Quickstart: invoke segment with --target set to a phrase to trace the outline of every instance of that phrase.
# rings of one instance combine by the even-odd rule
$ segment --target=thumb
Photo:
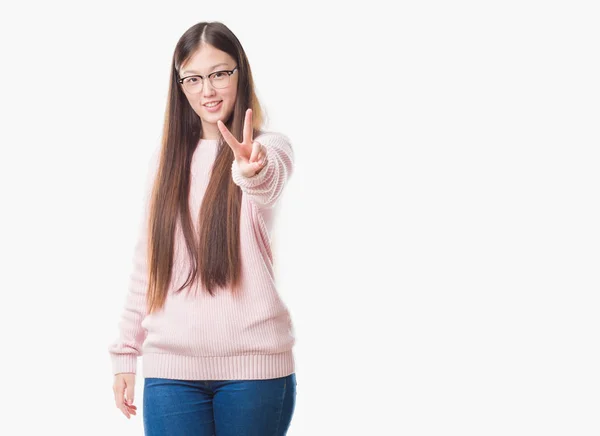
[[[113,386],[114,395],[115,399],[115,403],[117,404],[118,408],[123,401],[124,392],[125,388],[125,382],[123,378],[116,374],[115,378],[115,382]]]
[[[126,391],[126,402],[130,405],[132,405],[134,401],[134,384],[130,382],[130,383],[127,384]]]

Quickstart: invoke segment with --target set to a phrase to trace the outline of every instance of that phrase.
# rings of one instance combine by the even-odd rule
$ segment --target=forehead
[[[210,45],[203,45],[182,64],[180,71],[182,75],[191,74],[205,74],[218,69],[231,69],[234,65],[234,59],[228,54]]]

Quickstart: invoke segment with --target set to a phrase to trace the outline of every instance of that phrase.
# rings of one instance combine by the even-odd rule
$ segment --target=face
[[[198,84],[199,92],[190,92],[182,85],[182,89],[191,107],[201,119],[203,134],[202,139],[217,139],[220,135],[216,122],[220,120],[226,122],[232,112],[236,98],[239,70],[235,70],[230,76],[228,86],[224,88],[215,88],[207,77],[210,73],[225,70],[233,70],[237,65],[234,59],[228,54],[210,45],[204,44],[181,66],[179,73],[180,78],[198,74],[204,76],[203,85]],[[216,109],[207,108],[205,104],[214,101],[222,101]]]

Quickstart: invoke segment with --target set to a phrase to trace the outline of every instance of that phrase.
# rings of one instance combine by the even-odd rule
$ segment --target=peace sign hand
[[[246,112],[243,131],[243,141],[241,144],[227,128],[221,120],[217,120],[217,125],[225,140],[232,150],[239,169],[240,174],[245,177],[251,177],[257,174],[267,164],[267,155],[265,147],[257,141],[253,141],[252,136],[253,132],[252,115],[252,109],[248,108]]]

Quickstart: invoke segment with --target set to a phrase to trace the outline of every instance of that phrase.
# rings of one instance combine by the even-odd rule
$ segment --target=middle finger
[[[247,109],[245,114],[245,118],[243,132],[243,143],[247,144],[252,142],[252,109]]]

